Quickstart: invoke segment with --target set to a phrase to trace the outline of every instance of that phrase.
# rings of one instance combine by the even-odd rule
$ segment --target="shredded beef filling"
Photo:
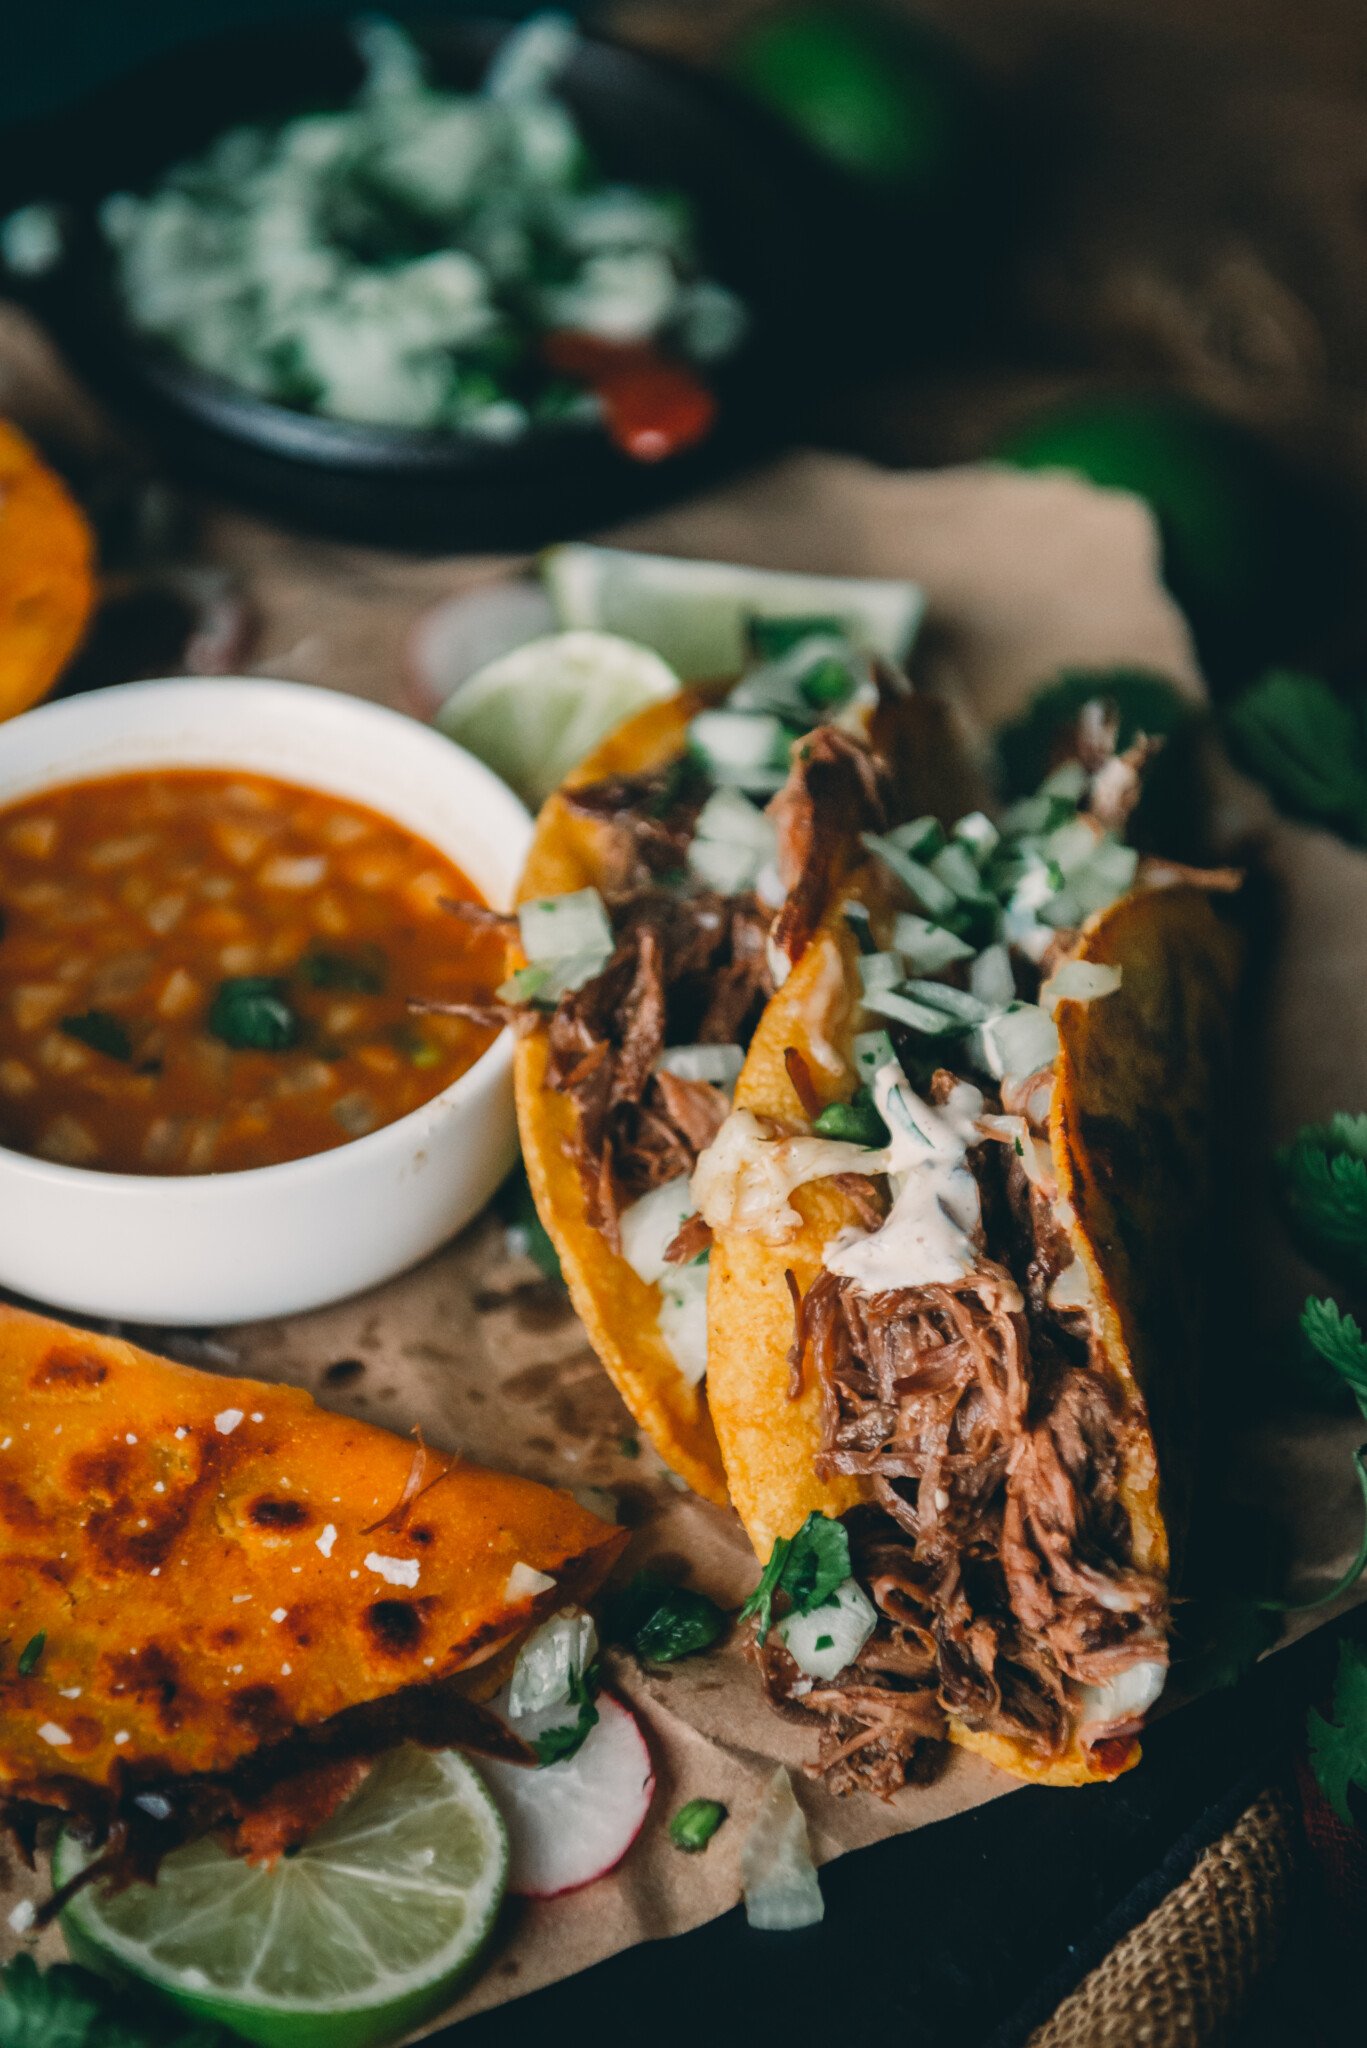
[[[1001,1147],[983,1145],[972,1154],[988,1235],[1007,1252],[957,1284],[864,1294],[854,1282],[823,1271],[796,1312],[801,1363],[815,1373],[822,1400],[818,1475],[855,1474],[870,1480],[877,1503],[850,1518],[854,1570],[879,1609],[879,1626],[853,1666],[832,1683],[807,1684],[774,1638],[759,1652],[771,1694],[823,1718],[821,1766],[840,1790],[857,1783],[886,1794],[904,1779],[918,1742],[943,1731],[946,1711],[970,1727],[1019,1739],[1043,1760],[1064,1752],[1076,1733],[1079,1687],[1103,1683],[1141,1658],[1166,1658],[1166,1594],[1160,1582],[1134,1566],[1129,1518],[1119,1495],[1129,1434],[1137,1429],[1078,1312],[1051,1309],[1047,1290],[1072,1257],[1049,1204],[1013,1157],[1003,1173]]]
[[[591,1221],[617,1249],[619,1212],[651,1189],[692,1170],[699,1153],[717,1133],[729,1107],[722,1090],[655,1069],[667,1044],[746,1042],[774,985],[765,953],[770,916],[752,895],[730,898],[708,892],[682,896],[650,891],[617,907],[617,950],[602,973],[562,999],[549,1021],[548,1085],[571,1096],[577,1108],[572,1146]]]

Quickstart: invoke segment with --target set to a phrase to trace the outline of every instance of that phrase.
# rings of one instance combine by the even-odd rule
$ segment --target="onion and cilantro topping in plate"
[[[199,155],[170,168],[147,194],[111,194],[99,210],[119,296],[130,323],[192,365],[272,401],[344,421],[513,442],[536,424],[602,418],[627,452],[652,460],[708,432],[714,409],[705,371],[737,350],[748,325],[742,303],[705,268],[692,207],[682,194],[610,180],[597,166],[558,82],[575,49],[575,31],[563,16],[541,15],[513,32],[498,50],[479,91],[453,92],[434,83],[416,46],[396,24],[368,18],[354,29],[366,76],[350,106],[230,129]]]

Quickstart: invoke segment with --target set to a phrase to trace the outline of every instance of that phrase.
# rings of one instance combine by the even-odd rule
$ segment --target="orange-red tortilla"
[[[440,1701],[445,1683],[485,1667],[546,1613],[597,1589],[626,1538],[560,1492],[428,1452],[419,1497],[397,1515],[418,1447],[373,1426],[319,1410],[303,1390],[205,1374],[48,1319],[0,1306],[0,1638],[0,1806],[7,1800],[106,1811],[129,1786],[205,1774],[223,1780],[276,1745],[288,1745],[295,1763],[329,1759],[328,1730],[354,1726],[367,1709],[394,1703],[396,1732],[441,1738],[429,1712],[404,1720],[403,1701]]]
[[[689,1385],[659,1331],[660,1289],[641,1280],[589,1219],[584,1191],[570,1151],[577,1111],[568,1097],[545,1086],[548,1056],[546,1031],[538,1026],[519,1039],[515,1057],[516,1098],[524,1161],[539,1214],[555,1245],[577,1314],[628,1408],[668,1465],[700,1495],[721,1505],[727,1500],[727,1477],[714,1429],[708,1385]],[[948,816],[971,802],[971,784],[958,763],[961,750],[949,743],[949,712],[933,697],[904,692],[891,694],[873,716],[873,746],[888,769],[893,820],[929,811]],[[630,718],[594,750],[567,779],[568,787],[659,768],[681,756],[690,719],[728,688],[718,683],[685,691]],[[606,834],[600,821],[578,815],[555,793],[543,807],[518,895],[521,901],[602,885],[605,878]],[[846,860],[836,864],[837,887],[842,894],[862,856],[852,830]]]
[[[81,641],[94,603],[93,536],[86,520],[60,479],[43,463],[28,440],[11,425],[0,420],[0,721],[29,707],[49,691]]]
[[[1194,1444],[1193,1398],[1201,1367],[1201,1322],[1191,1249],[1204,1238],[1213,1145],[1240,956],[1239,941],[1202,888],[1139,888],[1091,920],[1074,957],[1121,968],[1121,987],[1101,1001],[1062,1001],[1049,1137],[1061,1196],[1076,1212],[1070,1234],[1100,1303],[1104,1357],[1140,1424],[1120,1494],[1131,1517],[1136,1565],[1167,1577],[1174,1534],[1183,1522]],[[848,1198],[829,1180],[801,1187],[791,1199],[803,1226],[786,1244],[719,1231],[714,1238],[709,1281],[709,1390],[731,1495],[761,1561],[814,1510],[837,1517],[868,1496],[860,1479],[818,1480],[812,1466],[819,1439],[819,1393],[808,1377],[796,1400],[788,1394],[793,1312],[785,1271],[790,1268],[803,1292],[821,1268],[823,1247],[838,1230],[859,1220]],[[829,1099],[848,1099],[856,1084],[851,1045],[857,979],[848,937],[832,929],[810,948],[762,1019],[735,1094],[738,1108],[801,1121],[782,1054],[796,1046]],[[1113,1776],[1139,1759],[1137,1744],[1082,1746],[1046,1762],[1010,1738],[971,1729],[949,1717],[951,1739],[1021,1778],[1065,1786]]]

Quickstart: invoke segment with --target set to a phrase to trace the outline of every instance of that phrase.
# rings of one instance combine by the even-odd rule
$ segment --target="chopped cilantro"
[[[835,1639],[829,1634],[822,1634],[816,1638],[814,1646],[817,1651],[824,1651],[833,1648]]]
[[[545,1730],[531,1742],[539,1765],[543,1767],[567,1759],[575,1754],[599,1719],[593,1693],[597,1675],[596,1668],[592,1665],[586,1673],[572,1675],[569,1682],[569,1702],[578,1708],[576,1720]]]
[[[1339,1113],[1322,1125],[1306,1125],[1291,1144],[1275,1154],[1283,1210],[1296,1244],[1318,1267],[1349,1285],[1367,1286],[1367,1115]]]
[[[317,989],[370,994],[383,993],[387,977],[387,963],[382,949],[372,942],[363,945],[351,953],[319,949],[308,951],[299,964],[299,976],[310,986]]]
[[[17,1660],[17,1668],[20,1675],[26,1677],[33,1673],[42,1657],[46,1646],[46,1635],[44,1631],[39,1631],[25,1644]]]
[[[876,1108],[870,1089],[861,1085],[849,1102],[834,1102],[827,1105],[813,1121],[812,1133],[829,1139],[845,1141],[871,1147],[885,1147],[889,1138],[887,1126]]]
[[[646,1570],[637,1573],[610,1603],[604,1622],[609,1639],[627,1644],[645,1663],[666,1664],[708,1649],[725,1633],[729,1618],[705,1593],[679,1586],[658,1573]]]
[[[120,1019],[97,1008],[86,1012],[61,1018],[59,1028],[64,1034],[83,1043],[92,1049],[118,1061],[127,1062],[133,1057],[129,1033]]]
[[[1334,1300],[1309,1297],[1301,1317],[1301,1329],[1314,1351],[1347,1385],[1363,1414],[1367,1419],[1367,1341],[1353,1315],[1343,1315]]]
[[[1348,1798],[1350,1786],[1367,1792],[1367,1646],[1347,1639],[1341,1643],[1332,1700],[1332,1720],[1311,1709],[1307,1721],[1310,1760],[1320,1786],[1338,1818],[1351,1827],[1358,1823]]]
[[[776,661],[785,656],[803,641],[812,638],[846,638],[846,628],[840,619],[828,616],[798,616],[786,618],[771,618],[751,615],[747,621],[747,635],[752,653],[760,661]]]
[[[76,1966],[60,1962],[41,1972],[31,1955],[21,1953],[0,1970],[0,2042],[7,2048],[221,2048],[227,2048],[226,2037],[217,2028],[168,2013],[151,2014],[145,2000],[126,1998],[100,1979]]]
[[[273,978],[249,976],[231,978],[221,982],[209,1012],[208,1027],[213,1035],[233,1048],[283,1052],[297,1043],[300,1033],[299,1021],[285,995],[283,982]]]
[[[675,1847],[687,1853],[696,1853],[703,1850],[727,1817],[727,1809],[720,1801],[703,1798],[696,1798],[687,1802],[672,1818],[669,1824],[670,1839]]]
[[[504,1183],[497,1197],[497,1206],[506,1226],[510,1248],[525,1253],[545,1278],[563,1286],[563,1277],[557,1252],[537,1210],[524,1169],[519,1165]]]
[[[629,1435],[624,1435],[619,1441],[619,1452],[625,1459],[636,1460],[640,1454],[640,1444],[638,1439]]]
[[[853,678],[845,663],[832,654],[822,658],[803,674],[800,685],[801,694],[804,700],[815,708],[822,709],[842,703],[852,692]]]
[[[1364,734],[1363,705],[1346,703],[1321,677],[1277,669],[1262,676],[1230,708],[1226,722],[1232,749],[1244,765],[1266,785],[1282,807],[1294,815],[1332,827],[1354,843],[1367,843],[1367,738]]]
[[[738,1620],[758,1616],[757,1641],[763,1642],[772,1623],[774,1595],[782,1591],[796,1612],[804,1615],[823,1605],[840,1584],[851,1576],[848,1535],[842,1523],[813,1511],[792,1538],[777,1538],[760,1581],[740,1611]]]

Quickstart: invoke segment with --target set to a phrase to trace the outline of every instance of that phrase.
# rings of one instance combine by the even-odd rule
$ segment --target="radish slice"
[[[490,584],[440,602],[419,616],[410,634],[406,660],[408,695],[415,711],[424,719],[432,719],[464,681],[495,659],[555,629],[555,617],[548,597],[540,585],[524,579]]]
[[[633,1714],[607,1693],[598,1696],[599,1720],[576,1754],[539,1770],[482,1759],[477,1764],[506,1822],[510,1844],[509,1889],[518,1896],[549,1897],[584,1886],[615,1868],[640,1832],[654,1794],[654,1773],[644,1736]]]

